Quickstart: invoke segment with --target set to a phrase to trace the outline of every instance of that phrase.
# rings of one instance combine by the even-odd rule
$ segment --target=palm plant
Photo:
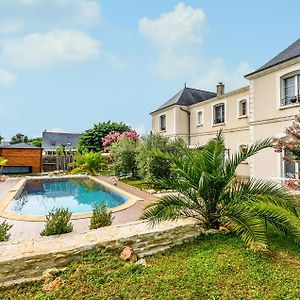
[[[182,157],[159,153],[172,163],[174,174],[173,178],[155,180],[155,183],[163,187],[177,190],[179,194],[166,196],[146,208],[141,218],[146,219],[153,225],[164,220],[175,220],[180,217],[191,217],[197,220],[205,227],[218,229],[222,225],[237,233],[248,246],[259,246],[266,247],[266,228],[268,223],[273,225],[286,234],[292,235],[298,241],[300,237],[300,223],[295,200],[289,192],[273,182],[255,179],[241,180],[236,179],[236,169],[241,163],[261,150],[272,146],[272,141],[268,139],[255,143],[245,150],[237,153],[226,159],[225,154],[225,145],[222,131],[202,149],[195,150],[185,149]]]
[[[107,166],[107,157],[103,155],[103,152],[94,152],[90,151],[92,152],[85,152],[82,154],[77,154],[75,158],[75,162],[69,164],[70,166],[75,168],[70,172],[75,173],[87,173],[91,175],[95,175],[96,174]]]

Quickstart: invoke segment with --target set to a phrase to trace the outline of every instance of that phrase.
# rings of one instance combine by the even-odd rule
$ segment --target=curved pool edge
[[[11,220],[19,221],[36,222],[46,222],[46,216],[22,215],[17,214],[10,212],[6,212],[5,210],[9,204],[18,194],[21,191],[27,180],[41,179],[66,178],[79,178],[86,177],[118,193],[127,197],[128,199],[126,202],[116,207],[110,209],[113,213],[125,210],[131,207],[138,201],[143,201],[144,199],[132,194],[125,191],[118,187],[103,181],[100,179],[93,176],[87,175],[72,175],[68,176],[58,176],[52,177],[42,176],[26,177],[17,182],[14,188],[8,192],[8,193],[0,203],[0,217]],[[81,214],[72,214],[71,220],[76,220],[89,218],[92,216],[92,212]]]

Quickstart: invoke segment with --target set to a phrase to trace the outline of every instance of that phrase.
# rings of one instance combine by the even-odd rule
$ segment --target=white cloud
[[[100,19],[101,12],[100,3],[96,0],[11,0],[7,1],[0,1],[0,32],[5,32],[20,31],[26,29],[32,29],[37,28],[45,30],[55,27],[68,26],[85,26],[94,25],[98,23]]]
[[[6,86],[7,85],[15,81],[16,80],[16,76],[12,73],[8,71],[1,67],[0,68],[0,87]]]
[[[216,84],[221,81],[225,83],[226,87],[229,87],[229,89],[234,89],[242,87],[247,85],[248,81],[244,77],[245,74],[249,73],[252,69],[247,62],[240,62],[235,68],[231,69],[227,67],[223,59],[215,59],[207,63],[209,63],[206,68],[207,72],[204,72],[197,77],[197,75],[191,82],[192,87],[198,87],[204,89],[213,90],[216,88]]]
[[[219,58],[215,59],[208,58],[203,49],[203,41],[207,26],[207,22],[205,14],[203,10],[199,8],[194,8],[179,2],[175,7],[173,11],[162,14],[159,18],[155,19],[144,18],[139,21],[139,32],[143,35],[151,42],[159,54],[155,62],[151,64],[150,69],[160,76],[166,78],[181,78],[197,85],[196,87],[214,90],[217,82],[223,81],[232,88],[236,88],[247,83],[243,78],[244,71],[248,72],[251,68],[244,62],[239,63],[237,67],[232,70],[227,67],[223,60]]]
[[[100,46],[99,42],[86,33],[82,31],[71,29],[61,30],[57,29],[46,33],[33,33],[20,38],[18,38],[6,41],[3,48],[3,55],[12,63],[17,66],[30,69],[46,68],[65,63],[75,63],[87,61],[96,57],[97,57],[100,51]]]

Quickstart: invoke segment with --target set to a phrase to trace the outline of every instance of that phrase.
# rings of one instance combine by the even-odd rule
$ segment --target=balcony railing
[[[285,97],[281,99],[281,105],[284,106],[292,104],[295,104],[300,102],[300,94],[293,96],[285,96]]]

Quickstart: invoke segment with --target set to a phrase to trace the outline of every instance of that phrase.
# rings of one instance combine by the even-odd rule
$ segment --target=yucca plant
[[[217,229],[221,226],[225,226],[240,236],[243,241],[250,247],[267,247],[266,233],[267,223],[273,225],[286,234],[293,236],[296,241],[300,241],[300,222],[297,210],[297,205],[291,194],[274,182],[254,179],[244,180],[236,180],[236,170],[239,164],[257,153],[261,150],[272,146],[272,141],[268,139],[255,143],[244,151],[234,154],[229,158],[225,157],[225,146],[223,134],[219,132],[216,137],[209,141],[204,148],[197,150],[184,149],[184,156],[179,156],[160,154],[172,163],[174,173],[174,177],[170,179],[161,179],[154,182],[162,187],[177,190],[178,194],[164,197],[147,208],[142,215],[142,219],[146,219],[152,224],[166,220],[175,220],[181,216],[194,218],[207,228],[213,228]]]

